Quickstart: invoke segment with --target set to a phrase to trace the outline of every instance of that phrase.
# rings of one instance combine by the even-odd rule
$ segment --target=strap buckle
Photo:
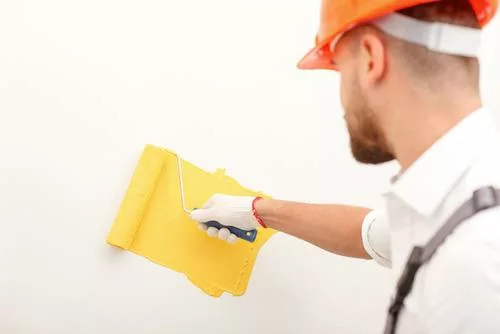
[[[397,289],[397,295],[401,296],[404,298],[408,295],[410,291],[417,272],[422,264],[422,260],[423,248],[420,246],[415,246],[412,251],[408,259],[404,270],[398,282]]]
[[[410,292],[412,288],[415,277],[418,270],[422,264],[422,260],[423,248],[419,246],[413,247],[413,249],[408,259],[403,272],[401,275],[397,285],[396,294],[389,308],[389,313],[394,315],[398,313],[402,309],[404,300]]]

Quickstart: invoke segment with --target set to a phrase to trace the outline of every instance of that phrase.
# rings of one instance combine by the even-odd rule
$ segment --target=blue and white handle
[[[204,223],[205,225],[209,227],[213,227],[219,230],[222,228],[227,228],[231,233],[235,235],[239,238],[247,241],[253,243],[256,239],[257,234],[257,230],[256,229],[247,231],[248,230],[243,230],[233,226],[227,226],[223,225],[216,221],[209,221]]]

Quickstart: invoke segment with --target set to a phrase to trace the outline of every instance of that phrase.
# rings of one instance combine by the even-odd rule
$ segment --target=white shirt
[[[495,120],[491,112],[484,107],[468,116],[442,137],[399,177],[394,179],[388,192],[384,195],[386,206],[384,210],[372,211],[363,221],[362,236],[365,249],[381,265],[392,268],[396,280],[399,276],[414,245],[424,245],[457,208],[472,195],[475,189],[490,185],[500,188],[500,133],[495,126]],[[396,333],[412,334],[417,333],[466,334],[500,333],[500,208],[494,208],[477,214],[464,222],[446,239],[429,263],[423,266],[417,274],[412,291],[406,299]]]

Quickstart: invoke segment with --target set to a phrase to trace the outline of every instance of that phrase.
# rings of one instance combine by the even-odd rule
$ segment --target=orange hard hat
[[[316,36],[315,47],[305,55],[298,65],[298,69],[337,69],[332,62],[333,53],[330,50],[330,45],[334,40],[339,38],[342,34],[354,26],[372,21],[403,9],[423,4],[440,1],[442,0],[322,0],[320,23],[320,27]],[[498,0],[469,0],[471,6],[475,12],[481,27],[485,26],[494,16],[498,6]]]

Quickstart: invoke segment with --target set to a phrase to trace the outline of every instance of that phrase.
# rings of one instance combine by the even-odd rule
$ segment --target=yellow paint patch
[[[130,182],[129,186],[107,238],[108,244],[136,253],[156,263],[186,275],[189,280],[210,296],[219,297],[224,291],[237,296],[244,294],[259,250],[275,231],[268,229],[259,229],[256,241],[252,243],[242,240],[233,245],[210,236],[198,229],[197,225],[182,208],[176,153],[159,147],[148,145],[143,152]],[[253,195],[268,196],[243,187],[219,170],[214,173],[209,173],[183,160],[182,165],[186,207],[191,208],[201,207],[215,192],[231,195]]]

